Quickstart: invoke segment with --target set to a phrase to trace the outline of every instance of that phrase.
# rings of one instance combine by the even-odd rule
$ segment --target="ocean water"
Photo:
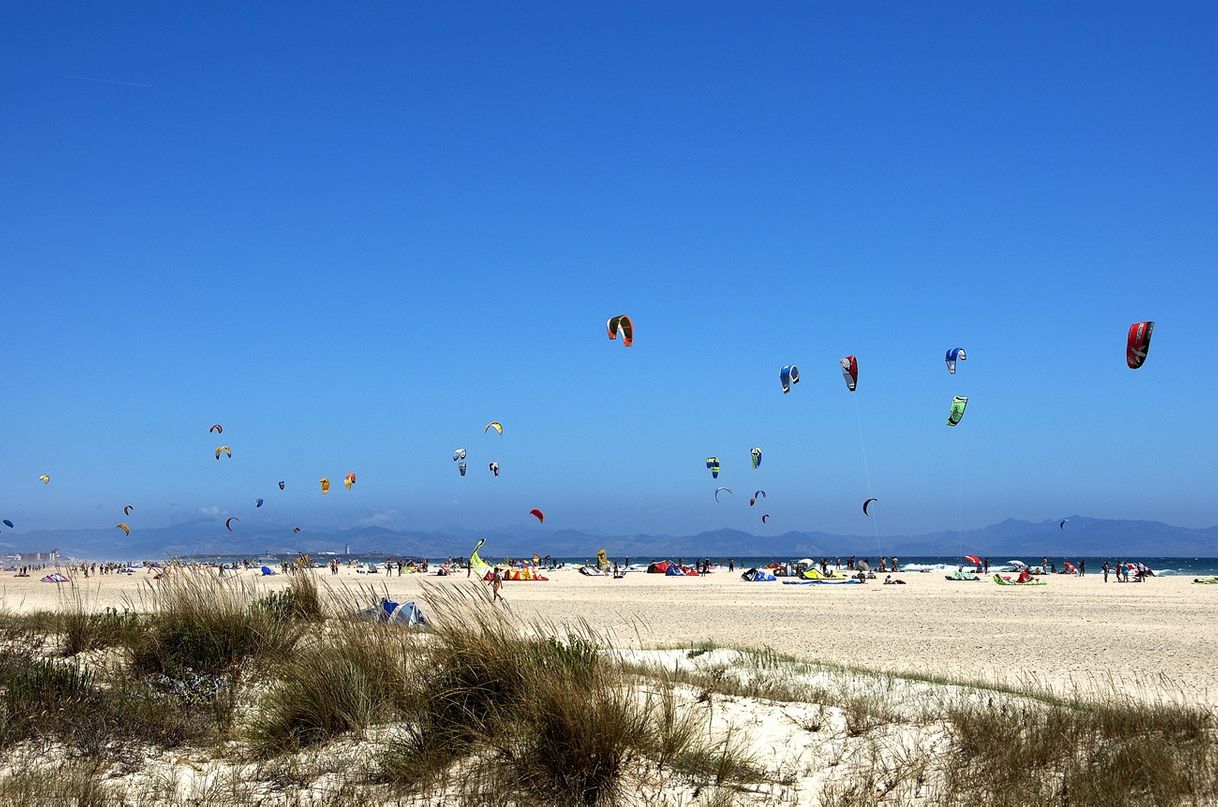
[[[1192,577],[1218,575],[1218,558],[1212,557],[1181,558],[1149,557],[1108,557],[1051,556],[1047,559],[1060,571],[1067,560],[1077,567],[1080,560],[1085,560],[1087,574],[1102,574],[1102,564],[1106,561],[1113,565],[1119,561],[1143,563],[1158,575]],[[944,574],[954,572],[962,566],[972,568],[971,564],[956,556],[912,556],[899,558],[901,571],[908,573],[918,573],[923,572]],[[990,572],[1009,572],[1015,569],[1008,561],[1019,560],[1032,566],[1039,566],[1044,556],[1002,558],[991,556]],[[794,560],[790,558],[768,558],[755,557],[738,559],[746,569],[752,566]],[[877,567],[878,557],[859,558],[867,561],[873,570]],[[831,566],[837,558],[831,556],[829,560]],[[846,557],[841,557],[842,564],[846,564]],[[812,558],[819,563],[820,557]]]
[[[1156,575],[1197,577],[1218,575],[1218,557],[1135,557],[1131,556],[1109,557],[1050,556],[1048,560],[1056,565],[1060,572],[1066,560],[1077,566],[1080,560],[1086,560],[1087,574],[1102,574],[1102,565],[1106,560],[1112,565],[1119,561],[1143,563],[1154,571]],[[927,573],[948,574],[962,567],[973,568],[958,556],[912,556],[899,558],[901,571],[905,573]],[[801,556],[746,556],[733,559],[737,570],[742,571],[751,567],[799,560]],[[990,573],[1014,571],[1010,561],[1019,560],[1033,566],[1039,566],[1043,557],[1002,558],[991,555]],[[383,567],[387,555],[382,553],[374,555],[358,554],[336,556],[343,561],[369,562]],[[630,556],[631,565],[640,566],[654,561],[679,559],[675,556],[656,556],[650,557]],[[553,558],[555,562],[578,567],[591,558],[571,557],[567,558]],[[878,556],[857,557],[867,561],[873,570],[878,567]],[[235,557],[197,559],[212,563],[239,560]],[[258,562],[275,564],[282,560],[293,560],[286,556],[282,558],[260,558]],[[711,556],[712,563],[726,566],[729,558]],[[680,558],[689,566],[703,559],[691,556]],[[324,563],[334,555],[313,555],[314,561]],[[434,566],[444,562],[447,558],[430,558],[429,562]],[[609,562],[624,563],[625,557],[611,557]],[[841,555],[840,560],[844,569],[848,557]],[[830,567],[839,558],[828,557]],[[820,555],[812,558],[819,563]]]

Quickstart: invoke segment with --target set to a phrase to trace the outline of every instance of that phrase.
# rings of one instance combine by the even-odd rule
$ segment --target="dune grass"
[[[946,716],[952,732],[951,752],[956,763],[948,768],[949,791],[970,803],[992,805],[1043,804],[1182,804],[1203,802],[1218,793],[1218,742],[1214,735],[1213,715],[1199,708],[1172,704],[1151,705],[1131,700],[1111,700],[1035,706],[1005,714],[973,705],[948,709]]]
[[[61,780],[0,765],[0,799],[23,803],[40,788],[63,802],[90,804],[132,798],[153,802],[260,803],[268,792],[306,802],[323,779],[329,802],[359,804],[413,800],[482,804],[514,802],[561,805],[665,803],[673,787],[685,803],[726,804],[816,799],[826,805],[893,803],[1114,805],[1207,803],[1218,790],[1218,736],[1211,711],[1181,703],[1061,695],[1042,689],[854,669],[755,649],[722,648],[710,643],[656,655],[660,662],[616,651],[587,625],[559,626],[517,619],[488,602],[482,587],[425,587],[424,607],[434,626],[425,631],[344,618],[364,603],[344,602],[309,574],[295,575],[278,594],[263,596],[252,583],[181,571],[147,588],[141,609],[95,613],[79,594],[53,613],[17,616],[0,610],[0,761],[31,748],[91,761],[67,766]],[[166,768],[121,786],[109,780],[119,762],[184,747],[213,756],[214,779],[184,777],[181,794]],[[762,761],[750,737],[753,712],[796,728],[787,741],[809,743],[811,758]],[[797,790],[801,777],[819,776],[816,794]]]
[[[248,665],[262,660],[284,658],[293,649],[303,633],[301,623],[269,608],[257,607],[255,585],[232,577],[226,578],[205,574],[179,573],[148,584],[145,594],[152,610],[143,629],[131,635],[129,645],[133,670],[144,673],[158,673],[173,677],[181,677],[192,674],[238,677]]]
[[[144,684],[121,676],[101,681],[92,670],[77,663],[37,657],[29,651],[7,648],[0,651],[0,747],[35,738],[51,739],[98,757],[104,756],[110,748],[125,741],[140,741],[167,747],[175,747],[201,736],[207,729],[201,721],[191,719],[171,702]]]
[[[328,615],[325,599],[315,577],[310,570],[304,570],[292,574],[289,578],[287,588],[267,594],[256,601],[256,606],[281,620],[299,620],[318,623],[324,621]]]
[[[464,765],[462,798],[479,801],[501,792],[520,792],[561,804],[598,804],[611,802],[620,788],[624,764],[646,744],[647,711],[625,684],[624,676],[602,657],[588,630],[560,633],[561,638],[523,631],[479,597],[437,593],[431,600],[430,617],[437,627],[420,646],[420,656],[414,668],[417,696],[405,726],[390,739],[381,760],[384,779],[411,790],[434,782],[438,773],[455,764]]]
[[[413,650],[408,635],[395,626],[347,623],[339,625],[313,643],[300,648],[277,673],[276,680],[262,700],[248,731],[249,742],[258,755],[268,757],[288,753],[351,733],[359,733],[371,725],[400,719],[414,698],[413,671],[408,662]]]

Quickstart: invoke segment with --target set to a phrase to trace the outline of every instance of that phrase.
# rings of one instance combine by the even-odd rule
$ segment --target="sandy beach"
[[[905,574],[906,586],[882,586],[877,579],[864,586],[787,586],[780,583],[748,583],[725,571],[699,578],[676,578],[632,572],[622,579],[587,577],[570,568],[549,573],[550,581],[504,583],[505,604],[518,616],[559,624],[583,621],[620,648],[665,646],[709,641],[728,646],[767,647],[806,659],[892,671],[973,678],[1016,684],[1041,684],[1064,692],[1074,687],[1160,696],[1171,694],[1192,702],[1218,703],[1218,690],[1213,689],[1213,667],[1218,654],[1212,639],[1218,632],[1218,587],[1192,585],[1190,577],[1161,577],[1142,583],[1104,583],[1101,575],[1053,576],[1044,587],[1004,588],[987,581],[963,583],[945,581],[941,574]],[[392,599],[426,602],[428,587],[487,586],[462,576],[359,574],[345,567],[336,576],[323,569],[312,572],[332,588],[372,586]],[[54,610],[69,589],[6,573],[0,580],[3,606],[14,611]],[[76,577],[93,609],[137,603],[150,574]],[[250,570],[240,575],[268,591],[284,587],[286,576],[263,577]]]

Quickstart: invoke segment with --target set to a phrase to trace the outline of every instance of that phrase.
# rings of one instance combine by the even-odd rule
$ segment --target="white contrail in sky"
[[[143,88],[151,88],[152,85],[144,83],[139,83],[90,77],[72,75],[68,75],[64,78],[123,86]]]

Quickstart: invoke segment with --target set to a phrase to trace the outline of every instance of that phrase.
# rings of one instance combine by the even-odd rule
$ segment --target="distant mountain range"
[[[908,536],[852,536],[815,532],[789,532],[769,537],[728,529],[681,536],[657,534],[600,535],[572,530],[556,530],[539,537],[500,530],[478,532],[448,526],[436,531],[416,531],[371,527],[293,534],[290,527],[226,532],[222,518],[202,518],[162,528],[137,529],[127,538],[112,529],[60,530],[0,535],[0,552],[60,550],[61,555],[98,559],[143,559],[217,554],[250,556],[299,552],[383,553],[387,555],[439,557],[468,554],[477,537],[487,537],[486,556],[548,554],[557,557],[592,558],[601,547],[613,557],[649,558],[842,556],[846,555],[951,556],[972,552],[1000,559],[1043,556],[1218,557],[1218,527],[1192,529],[1151,521],[1108,520],[1071,515],[1063,530],[1057,520],[1033,522],[1010,519],[981,529]]]

